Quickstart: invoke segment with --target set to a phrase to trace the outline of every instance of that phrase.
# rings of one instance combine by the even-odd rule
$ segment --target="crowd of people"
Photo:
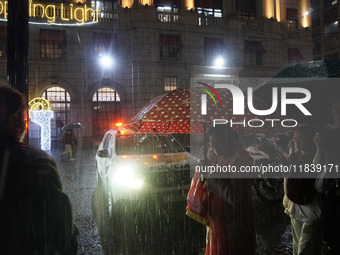
[[[17,91],[7,86],[0,86],[0,137],[2,145],[0,149],[1,164],[0,173],[0,217],[1,221],[0,240],[1,251],[7,254],[77,254],[77,228],[73,222],[71,203],[63,191],[56,163],[49,155],[22,142],[25,131],[26,99]],[[285,179],[285,195],[283,201],[284,209],[291,219],[294,255],[320,255],[323,241],[328,245],[330,255],[340,255],[340,200],[340,179],[327,176],[329,172],[325,171],[314,178],[296,178],[289,176]],[[202,178],[195,176],[197,184],[201,183],[202,205],[201,211],[194,211],[207,227],[206,255],[255,255],[256,243],[253,216],[251,186],[251,179],[230,178]],[[288,158],[290,164],[329,164],[340,165],[340,101],[334,101],[332,109],[334,122],[317,130],[313,125],[301,125],[295,130],[293,139],[289,144],[290,148]],[[218,125],[209,131],[209,145],[201,164],[210,165],[232,165],[237,167],[252,164],[252,159],[242,147],[234,130],[226,125]],[[74,159],[72,145],[76,141],[72,130],[67,130],[65,137],[65,150],[60,156],[69,154],[70,160]],[[190,211],[190,196],[196,194],[190,190],[188,197],[188,207]],[[199,187],[192,185],[191,189]]]
[[[255,254],[255,241],[254,224],[252,218],[252,203],[249,179],[237,179],[226,176],[222,178],[204,178],[195,173],[188,196],[187,215],[207,226],[207,238],[206,255],[218,255]],[[293,246],[293,255],[321,255],[323,242],[327,245],[329,255],[340,255],[340,208],[340,179],[327,177],[327,170],[318,175],[294,177],[295,176],[286,176],[284,183],[285,195],[283,199],[284,211],[291,219]],[[314,125],[306,124],[301,124],[295,129],[293,138],[289,144],[288,163],[298,165],[310,164],[331,165],[340,165],[340,101],[333,101],[332,106],[333,123],[317,129]],[[239,143],[234,131],[226,125],[218,125],[211,128],[209,134],[209,146],[201,163],[207,165],[232,165],[239,166],[243,164],[251,164],[249,156]],[[198,182],[202,182],[203,192],[198,190]],[[195,190],[200,197],[196,199],[192,198]],[[200,210],[190,203],[199,203]],[[190,209],[196,208],[196,212]]]

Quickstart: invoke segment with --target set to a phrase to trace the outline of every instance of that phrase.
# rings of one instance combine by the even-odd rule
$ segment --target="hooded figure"
[[[25,129],[25,123],[24,119],[26,108],[25,100],[19,92],[7,86],[0,86],[0,139],[1,143],[0,152],[0,245],[2,254],[77,254],[77,230],[72,221],[72,212],[69,199],[63,192],[57,166],[51,157],[43,151],[39,150],[21,142]]]

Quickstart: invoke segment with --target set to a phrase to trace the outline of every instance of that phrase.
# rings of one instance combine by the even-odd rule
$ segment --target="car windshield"
[[[168,135],[158,135],[160,136],[149,134],[142,134],[138,135],[118,135],[117,138],[116,151],[117,155],[140,155],[157,154],[174,153],[183,152],[184,150],[179,144],[176,139]]]

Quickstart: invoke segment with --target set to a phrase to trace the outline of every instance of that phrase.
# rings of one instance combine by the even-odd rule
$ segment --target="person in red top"
[[[227,176],[216,176],[214,179],[210,178],[206,179],[203,187],[208,191],[208,211],[207,215],[208,221],[208,233],[209,237],[205,255],[235,255],[239,254],[246,255],[251,255],[255,254],[256,243],[253,219],[253,211],[251,193],[251,179],[241,179],[233,178],[232,173]],[[220,166],[232,165],[238,167],[242,165],[250,165],[252,161],[250,156],[242,147],[236,139],[236,134],[231,128],[226,125],[219,125],[210,129],[209,142],[211,149],[214,153],[211,154],[209,160],[211,166],[218,164]]]

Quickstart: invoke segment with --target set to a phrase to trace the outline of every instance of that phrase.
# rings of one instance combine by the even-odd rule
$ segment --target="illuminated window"
[[[113,9],[113,1],[91,1],[91,8],[100,10],[101,12],[112,11]]]
[[[104,10],[104,1],[92,0],[91,3],[91,7],[95,9],[98,9],[102,11]]]
[[[66,33],[65,31],[57,30],[51,30],[41,29],[39,34],[40,48],[41,58],[44,59],[58,59],[62,58],[65,54],[66,46]]]
[[[263,47],[261,42],[255,41],[246,41],[245,44],[245,65],[248,66],[262,66],[263,62],[263,54],[265,51],[265,49]]]
[[[114,127],[114,124],[121,121],[121,114],[120,97],[116,90],[112,88],[108,87],[103,87],[96,91],[92,98],[93,102],[93,136],[101,136],[109,129]]]
[[[117,43],[116,42],[116,36],[111,34],[107,34],[95,33],[94,36],[94,52],[99,55],[107,54],[108,53],[112,53],[116,48]]]
[[[154,3],[157,8],[158,18],[159,21],[164,22],[179,22],[179,18],[178,13],[179,9],[178,7],[180,4],[178,0],[155,0]]]
[[[55,114],[54,115],[55,119],[52,119],[51,126],[51,133],[52,137],[58,137],[56,125],[56,121],[58,116],[59,116],[61,121],[65,124],[71,121],[70,118],[70,103],[71,101],[69,93],[64,89],[58,86],[54,86],[47,89],[42,93],[41,97],[47,99],[50,103],[51,107]]]
[[[326,8],[330,7],[337,4],[337,0],[323,0],[323,7]]]
[[[222,17],[222,11],[221,11],[223,7],[222,2],[222,0],[196,0],[195,3],[196,9],[199,14],[204,14],[205,16]]]
[[[104,87],[96,91],[96,92],[93,97],[93,101],[108,102],[119,102],[120,100],[120,98],[117,92],[113,89],[108,87]]]
[[[100,11],[99,15],[101,19],[106,19],[110,20],[115,19],[113,20],[118,20],[118,13],[116,11],[115,13],[113,12],[118,10],[118,2],[115,0],[102,1],[96,0],[92,0],[91,3],[91,8],[100,10]],[[93,15],[91,12],[91,16],[93,19],[92,15]]]
[[[7,28],[5,27],[0,27],[0,58],[8,56],[7,55]]]
[[[161,34],[160,37],[160,59],[163,61],[179,61],[180,59],[180,54],[182,46],[182,42],[180,37],[179,35]]]
[[[211,66],[215,65],[216,59],[219,58],[224,58],[225,52],[225,46],[222,38],[205,37],[204,40],[205,50],[206,64]]]
[[[164,90],[167,91],[171,91],[177,89],[177,77],[173,76],[166,76],[168,77],[164,77]]]

